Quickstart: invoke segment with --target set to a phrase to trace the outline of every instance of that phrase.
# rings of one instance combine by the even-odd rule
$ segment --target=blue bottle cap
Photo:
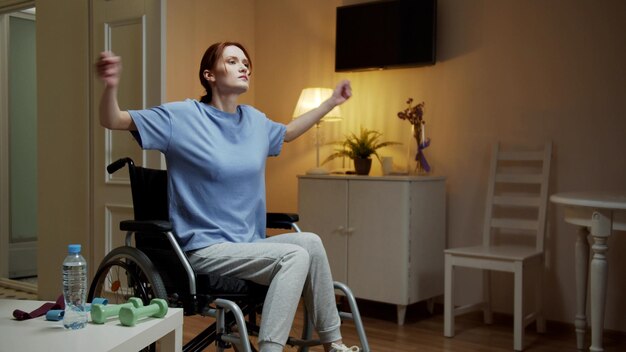
[[[98,304],[107,305],[108,303],[108,299],[100,297],[94,297],[92,300],[91,304]]]
[[[98,304],[104,306],[108,305],[108,299],[98,297],[94,297],[96,298],[93,298],[92,302],[84,305],[85,311],[90,312],[91,312],[92,307],[96,304]]]
[[[72,254],[80,253],[81,249],[81,245],[79,244],[70,244],[68,247],[68,252]]]

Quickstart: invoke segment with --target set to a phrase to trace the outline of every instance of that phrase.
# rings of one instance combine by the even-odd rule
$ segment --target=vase
[[[407,173],[410,175],[426,175],[430,172],[430,167],[426,161],[425,157],[424,152],[425,147],[427,147],[430,141],[427,141],[425,145],[421,138],[421,129],[412,124],[411,133],[408,143],[407,164]],[[421,144],[422,148],[419,148]]]
[[[370,158],[364,159],[366,158],[354,158],[355,173],[358,175],[369,175],[370,169],[371,169],[372,159]]]

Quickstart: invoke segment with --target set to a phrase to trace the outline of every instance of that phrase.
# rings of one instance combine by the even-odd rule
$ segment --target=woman
[[[265,238],[265,158],[280,154],[283,142],[290,142],[305,132],[336,106],[345,102],[351,95],[350,83],[344,80],[338,84],[331,97],[316,108],[285,125],[271,121],[262,113],[250,106],[237,104],[237,98],[248,90],[252,63],[244,47],[239,43],[226,42],[210,45],[200,63],[199,78],[207,93],[201,99],[170,103],[147,110],[121,112],[117,99],[117,89],[121,74],[121,59],[108,52],[102,53],[96,68],[105,86],[100,103],[100,122],[108,129],[133,131],[142,148],[159,150],[165,155],[168,167],[168,184],[170,217],[179,241],[195,270],[199,272],[211,272],[244,279],[269,286],[263,309],[259,338],[260,352],[283,351],[301,295],[326,351],[359,351],[356,347],[348,348],[341,343],[340,320],[336,309],[333,285],[326,253],[318,236],[311,233],[286,234]]]

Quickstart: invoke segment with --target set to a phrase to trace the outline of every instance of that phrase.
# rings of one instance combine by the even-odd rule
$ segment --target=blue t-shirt
[[[154,108],[129,112],[138,130],[138,140],[142,148],[159,150],[166,156],[168,171],[169,215],[175,232],[184,251],[197,249],[221,242],[252,242],[265,237],[266,215],[265,174],[266,157],[280,154],[287,126],[269,120],[264,114],[250,106],[239,105],[236,113],[227,113],[195,100],[187,100],[182,102],[168,103]]]

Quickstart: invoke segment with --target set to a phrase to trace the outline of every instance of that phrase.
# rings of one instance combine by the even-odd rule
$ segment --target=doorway
[[[37,116],[35,38],[36,15],[34,7],[6,14],[0,14],[0,90],[0,192],[2,196],[0,202],[0,257],[3,257],[0,276],[11,278],[33,277],[37,275],[37,157]]]

